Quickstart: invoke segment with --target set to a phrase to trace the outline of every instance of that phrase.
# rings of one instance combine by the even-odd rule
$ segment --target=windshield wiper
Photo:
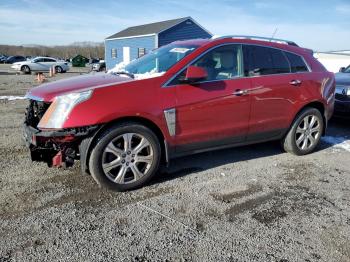
[[[119,72],[114,72],[111,74],[121,75],[121,74],[129,76],[129,77],[134,79],[134,74],[124,71],[117,71]]]

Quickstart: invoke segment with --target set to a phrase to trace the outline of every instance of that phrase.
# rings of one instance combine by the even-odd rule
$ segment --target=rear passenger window
[[[244,68],[245,76],[254,76],[265,75],[286,73],[290,73],[290,69],[289,64],[285,56],[281,50],[266,47],[254,46],[244,46]]]
[[[291,67],[291,72],[295,73],[296,72],[303,72],[308,71],[308,68],[303,60],[300,56],[287,52],[285,52],[285,54],[287,57],[290,63]]]

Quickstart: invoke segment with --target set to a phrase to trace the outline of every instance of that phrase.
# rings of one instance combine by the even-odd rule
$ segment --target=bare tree
[[[84,56],[88,58],[104,58],[104,43],[96,44],[90,44],[87,42],[82,43],[75,43],[71,45],[61,46],[24,46],[4,45],[0,45],[0,54],[4,54],[9,56],[11,55],[34,56],[48,56],[60,58],[64,59],[71,58],[79,54]]]

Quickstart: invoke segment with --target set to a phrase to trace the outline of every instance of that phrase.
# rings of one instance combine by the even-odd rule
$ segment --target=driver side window
[[[242,59],[242,46],[237,44],[231,44],[215,48],[204,55],[189,65],[199,66],[203,68],[208,72],[208,77],[205,81],[227,80],[243,76]],[[179,79],[185,78],[187,67],[168,85],[176,85],[180,83]]]
[[[225,80],[234,78],[242,76],[242,72],[241,59],[242,56],[241,45],[226,45],[214,49],[210,51],[197,61],[192,64],[195,66],[203,67],[207,71],[208,75],[207,81],[220,80]]]

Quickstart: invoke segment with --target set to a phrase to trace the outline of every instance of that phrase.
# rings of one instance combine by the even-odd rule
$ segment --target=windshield
[[[345,73],[350,73],[350,65],[342,72]]]
[[[133,74],[161,73],[165,72],[176,63],[186,56],[194,51],[198,46],[193,45],[175,44],[171,44],[166,46],[165,46],[158,49],[154,50],[148,54],[137,59],[125,66],[123,71]]]

